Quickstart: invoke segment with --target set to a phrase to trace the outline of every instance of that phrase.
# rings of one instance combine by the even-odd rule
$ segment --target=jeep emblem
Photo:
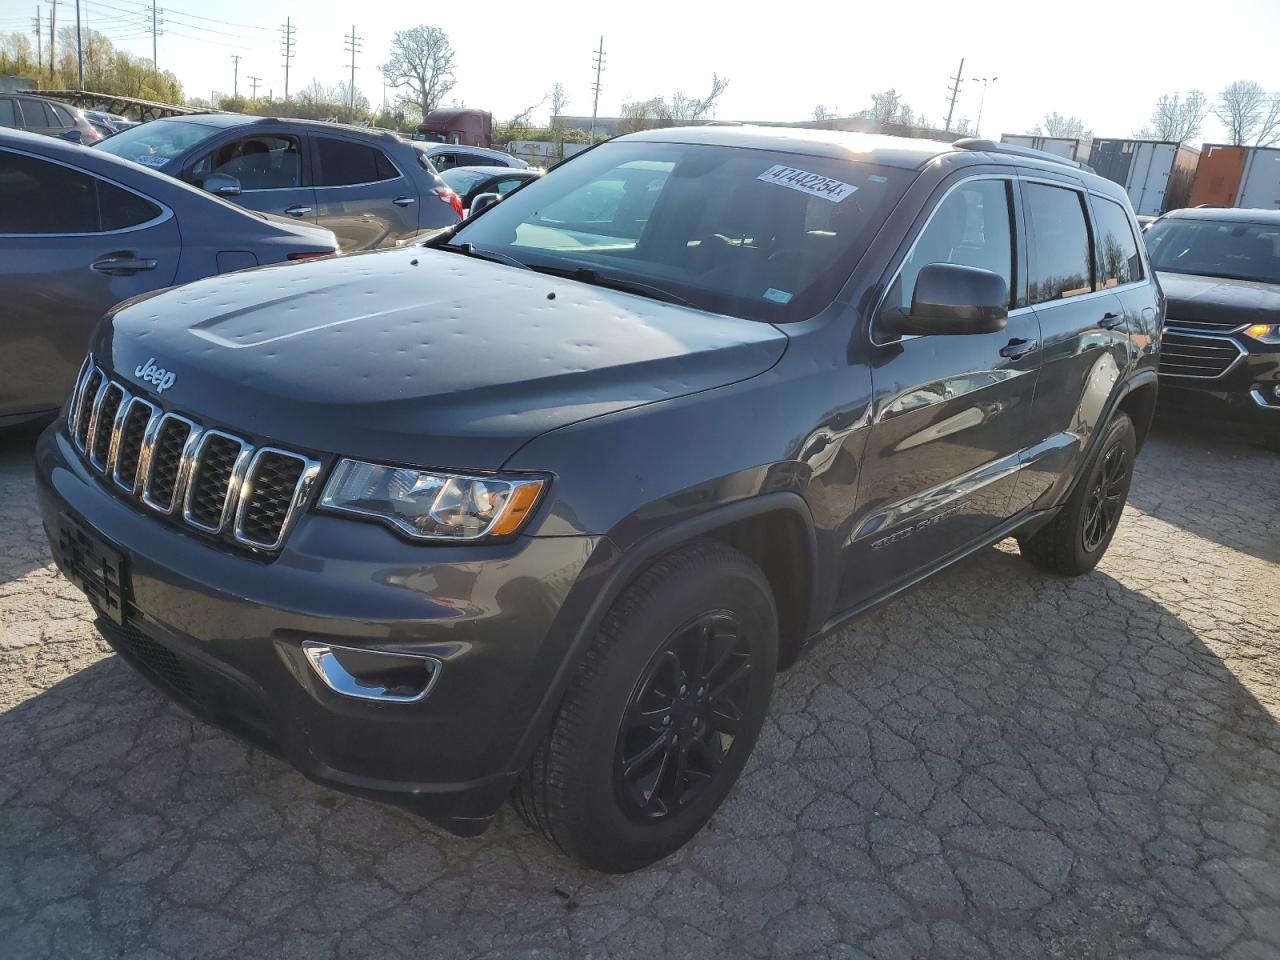
[[[167,389],[173,386],[176,379],[175,374],[162,368],[157,367],[152,357],[135,368],[134,374],[142,381],[151,383],[155,385],[157,394],[163,393]]]

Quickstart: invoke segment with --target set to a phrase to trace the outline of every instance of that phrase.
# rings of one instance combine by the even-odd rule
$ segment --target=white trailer
[[[1080,140],[1076,138],[1054,137],[1031,135],[1002,134],[1001,139],[1003,143],[1035,149],[1050,153],[1071,160],[1080,160]]]
[[[1094,139],[1088,163],[1098,174],[1125,187],[1136,215],[1157,216],[1187,204],[1199,159],[1199,151],[1185,145],[1169,142],[1126,139]]]
[[[1274,210],[1280,208],[1280,149],[1254,148],[1248,151],[1241,179],[1241,188],[1235,205],[1242,208]]]

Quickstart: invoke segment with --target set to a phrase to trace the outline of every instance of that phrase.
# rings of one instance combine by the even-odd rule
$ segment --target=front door
[[[978,177],[961,181],[950,188],[930,216],[890,287],[883,309],[905,310],[910,306],[916,275],[929,263],[956,263],[992,270],[1009,282],[1012,308],[1006,329],[990,334],[906,337],[882,344],[873,363],[874,418],[864,457],[858,508],[859,518],[846,545],[841,606],[847,609],[885,592],[992,531],[1021,506],[1012,502],[1022,449],[1032,442],[1028,425],[1039,365],[1039,328],[1035,312],[1020,305],[1014,182],[1007,177]]]
[[[211,174],[224,174],[235,178],[240,184],[241,194],[224,198],[246,208],[311,223],[316,221],[314,191],[309,182],[304,140],[293,134],[257,133],[251,136],[236,136],[222,141],[195,161],[183,177],[200,188]]]

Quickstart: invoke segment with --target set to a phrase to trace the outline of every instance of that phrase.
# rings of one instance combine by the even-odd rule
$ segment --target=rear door
[[[10,149],[0,149],[0,304],[0,416],[56,408],[67,393],[85,351],[90,329],[112,305],[130,297],[172,284],[179,260],[180,238],[172,212],[153,199],[69,165]]]
[[[56,121],[42,100],[28,97],[20,97],[16,99],[21,111],[22,119],[21,127],[30,132],[48,135],[55,135],[60,132],[60,128],[55,125]]]
[[[182,177],[200,188],[211,174],[223,174],[233,177],[240,183],[241,194],[224,198],[249,209],[293,218],[312,223],[316,221],[314,191],[311,184],[306,142],[303,136],[285,132],[256,132],[247,136],[242,133],[218,140],[183,173]]]
[[[420,196],[415,181],[402,173],[383,150],[373,145],[326,133],[314,133],[310,138],[312,144],[317,222],[335,233],[344,252],[390,246],[415,235],[418,229]]]

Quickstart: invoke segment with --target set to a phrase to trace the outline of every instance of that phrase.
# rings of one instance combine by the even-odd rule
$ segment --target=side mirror
[[[240,181],[236,178],[227,174],[215,173],[205,178],[202,184],[204,190],[218,196],[227,197],[239,196],[242,191]]]
[[[83,142],[83,135],[79,129],[71,128],[59,134],[59,138],[78,144]]]
[[[472,201],[469,212],[469,216],[473,217],[484,210],[496,204],[501,200],[501,196],[497,193],[483,193],[476,196]]]
[[[909,312],[904,315],[898,312],[883,314],[878,322],[882,330],[893,335],[960,335],[998,332],[1006,327],[1008,315],[1009,291],[1005,279],[988,270],[958,264],[934,263],[924,267],[918,274]]]

